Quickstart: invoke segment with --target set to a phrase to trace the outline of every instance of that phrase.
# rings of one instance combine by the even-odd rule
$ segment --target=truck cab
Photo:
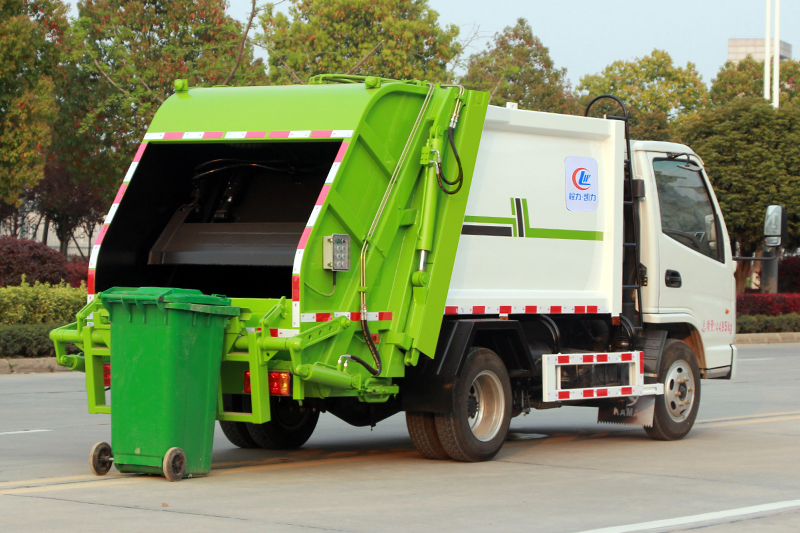
[[[733,343],[735,331],[735,282],[733,274],[736,268],[728,235],[721,211],[701,158],[688,146],[669,142],[636,141],[631,143],[634,178],[644,181],[645,196],[640,200],[641,241],[641,260],[644,276],[642,291],[645,324],[672,331],[692,347],[704,378],[734,378],[736,365]]]

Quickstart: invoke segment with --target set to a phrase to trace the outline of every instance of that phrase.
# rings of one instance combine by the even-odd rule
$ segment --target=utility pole
[[[775,0],[775,26],[774,49],[773,53],[774,61],[772,97],[772,106],[777,109],[779,105],[780,88],[779,83],[780,47],[780,0]]]
[[[770,51],[771,25],[771,8],[772,0],[766,0],[766,22],[764,48],[764,97],[766,100],[770,100],[770,65],[771,55]]]

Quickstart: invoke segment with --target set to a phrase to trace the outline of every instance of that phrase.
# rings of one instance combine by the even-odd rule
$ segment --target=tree
[[[760,249],[763,243],[762,233],[765,208],[771,204],[783,204],[789,213],[790,248],[800,246],[800,187],[800,106],[786,106],[776,110],[762,98],[737,98],[727,104],[704,110],[685,119],[678,129],[681,140],[693,148],[703,159],[710,179],[713,185],[732,240],[739,243],[741,255],[748,256]],[[742,293],[749,265],[741,262],[736,270],[737,290]]]
[[[107,191],[99,191],[86,180],[78,180],[71,176],[64,167],[49,163],[45,169],[45,176],[32,191],[31,197],[38,212],[49,220],[60,242],[60,250],[64,257],[67,257],[70,240],[74,240],[74,230],[79,227],[92,228],[102,221],[103,216],[108,208]]]
[[[549,55],[549,51],[534,34],[526,19],[520,17],[515,26],[506,27],[502,32],[495,34],[493,42],[488,44],[487,49],[469,57],[467,74],[461,79],[461,83],[470,89],[485,91],[491,94],[490,104],[503,106],[506,101],[515,102],[524,109],[563,113],[577,112],[577,103],[566,77],[566,69],[556,69]]]
[[[665,140],[669,138],[668,123],[677,117],[703,108],[707,101],[707,90],[693,63],[687,63],[686,67],[676,67],[668,53],[655,49],[650,55],[631,61],[617,61],[608,66],[600,74],[587,75],[581,78],[578,89],[585,92],[583,100],[587,102],[590,98],[603,94],[611,94],[621,99],[634,117],[631,123],[631,135],[637,138],[646,138],[655,131],[657,138],[647,140]],[[597,111],[604,111],[604,107],[600,106]],[[618,109],[614,109],[610,112],[619,113]]]
[[[66,7],[58,0],[0,0],[0,202],[17,205],[23,188],[33,186],[42,176],[46,151],[51,139],[50,124],[56,109],[53,94],[53,84],[50,77],[57,64],[59,49],[66,20]]]
[[[74,23],[70,41],[72,69],[62,75],[65,86],[70,87],[57,126],[73,135],[65,136],[55,155],[75,180],[98,180],[103,187],[119,180],[154,113],[172,92],[174,79],[188,79],[191,86],[214,85],[226,81],[234,85],[249,85],[267,82],[261,59],[253,60],[253,46],[242,34],[242,25],[226,14],[226,2],[222,0],[81,0],[78,4],[79,17]]]
[[[710,105],[722,105],[741,97],[763,97],[764,62],[755,60],[750,56],[737,63],[729,61],[722,67],[713,82],[709,93]],[[788,60],[782,60],[780,66],[780,87],[781,91],[780,100],[781,104],[800,102],[800,61]]]
[[[438,23],[438,13],[428,7],[427,0],[292,0],[288,16],[274,10],[272,5],[268,5],[260,20],[264,33],[258,37],[262,45],[270,51],[270,79],[277,84],[305,83],[311,76],[324,73],[343,73],[355,75],[372,75],[400,79],[425,79],[433,81],[445,81],[447,63],[458,54],[458,27],[453,25],[441,28]]]

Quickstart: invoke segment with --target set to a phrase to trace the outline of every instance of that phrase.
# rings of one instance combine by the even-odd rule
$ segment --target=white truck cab
[[[735,333],[735,263],[732,257],[730,241],[719,205],[701,159],[691,148],[681,144],[649,141],[631,142],[634,178],[644,180],[645,196],[640,201],[641,239],[641,262],[646,269],[646,281],[642,286],[645,323],[678,329],[687,335],[683,340],[692,347],[705,378],[732,378],[735,367],[735,350],[732,346]]]

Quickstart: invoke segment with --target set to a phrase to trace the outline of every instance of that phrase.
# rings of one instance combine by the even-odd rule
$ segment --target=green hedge
[[[23,280],[21,285],[4,287],[0,287],[0,324],[25,324],[58,323],[62,325],[74,322],[76,313],[86,305],[87,293],[85,286],[74,288],[64,284],[51,285],[47,283],[36,283],[32,286]]]
[[[760,315],[744,315],[737,317],[737,333],[770,333],[793,332],[800,332],[800,314],[795,313],[776,316]]]
[[[38,324],[0,325],[0,358],[11,357],[55,357],[54,345],[49,336],[50,331],[62,325],[61,323],[42,323]],[[67,353],[79,353],[78,349],[73,345],[68,345]]]

